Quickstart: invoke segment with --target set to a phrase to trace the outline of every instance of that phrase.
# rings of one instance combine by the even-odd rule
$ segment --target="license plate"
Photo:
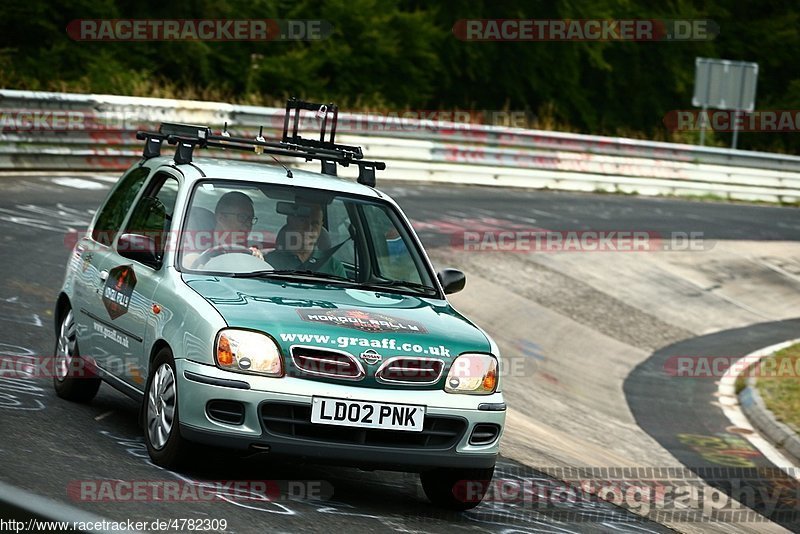
[[[423,430],[425,411],[425,406],[348,400],[332,398],[313,397],[312,402],[311,422],[322,424],[419,432]]]

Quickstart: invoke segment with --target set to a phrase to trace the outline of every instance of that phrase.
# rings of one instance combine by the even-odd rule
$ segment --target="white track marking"
[[[54,178],[50,181],[58,185],[79,189],[92,190],[99,190],[106,189],[107,186],[97,182],[80,178],[58,177],[60,178]]]
[[[796,282],[800,282],[800,276],[799,276],[787,271],[784,269],[765,260],[760,258],[760,259],[754,261],[775,272],[781,275],[791,279]]]
[[[107,183],[114,184],[118,182],[119,178],[115,177],[103,176],[92,176],[91,179],[96,180]]]

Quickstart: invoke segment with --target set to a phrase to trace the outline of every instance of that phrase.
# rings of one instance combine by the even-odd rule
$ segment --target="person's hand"
[[[258,248],[254,246],[253,245],[250,249],[252,255],[262,260],[264,259],[262,251]]]

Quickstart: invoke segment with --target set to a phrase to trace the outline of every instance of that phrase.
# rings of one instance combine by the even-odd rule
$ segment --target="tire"
[[[88,403],[95,397],[101,384],[101,380],[87,365],[87,361],[80,356],[78,345],[73,310],[67,307],[60,322],[54,352],[55,356],[53,378],[53,385],[57,395],[62,398],[73,402]]]
[[[481,469],[446,469],[442,468],[421,473],[420,478],[423,489],[429,500],[436,506],[450,510],[461,511],[472,509],[479,505],[487,492],[494,472],[494,467]]]
[[[144,435],[148,452],[153,463],[167,469],[174,470],[185,466],[192,452],[191,444],[181,436],[178,403],[177,374],[174,359],[169,349],[165,348],[158,352],[152,364],[146,387],[143,409]]]

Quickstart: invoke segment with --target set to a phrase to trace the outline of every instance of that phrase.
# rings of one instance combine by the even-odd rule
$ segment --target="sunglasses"
[[[245,213],[227,212],[221,212],[222,215],[229,216],[234,216],[241,224],[245,224],[249,223],[253,226],[258,220],[258,218]]]

